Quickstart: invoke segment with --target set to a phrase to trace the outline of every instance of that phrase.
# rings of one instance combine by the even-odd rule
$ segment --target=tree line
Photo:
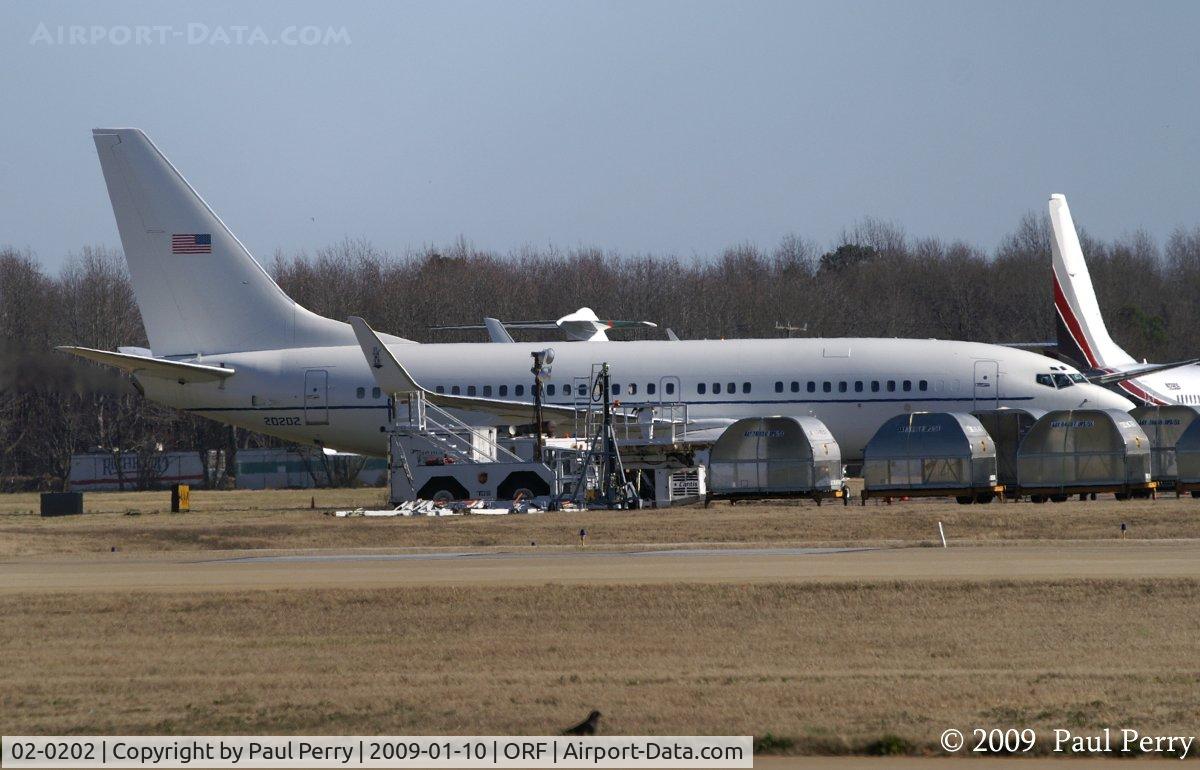
[[[277,254],[265,265],[286,293],[316,313],[338,319],[360,314],[378,329],[422,342],[482,340],[483,332],[433,332],[429,326],[479,322],[486,314],[505,320],[554,318],[588,305],[602,317],[653,321],[684,338],[774,337],[791,335],[941,338],[1004,343],[1054,339],[1049,222],[1029,213],[991,254],[964,242],[910,236],[895,224],[865,219],[827,249],[799,236],[788,236],[770,250],[746,242],[710,256],[623,255],[598,249],[523,249],[503,255],[464,241],[402,254],[391,254],[362,239],[348,239],[310,253]],[[0,490],[62,488],[73,453],[91,450],[148,455],[160,450],[197,451],[205,461],[234,454],[237,448],[278,445],[275,440],[149,403],[121,374],[53,352],[54,346],[68,344],[106,349],[147,343],[121,253],[103,248],[83,248],[56,274],[48,273],[31,252],[0,246]],[[1106,242],[1080,234],[1099,299],[1114,338],[1132,354],[1152,361],[1200,356],[1192,331],[1200,327],[1200,227],[1175,230],[1162,245],[1142,231]],[[620,333],[622,338],[663,338],[662,328]],[[207,467],[208,484],[220,484],[228,470],[214,463]],[[513,332],[518,339],[539,339],[536,332]]]

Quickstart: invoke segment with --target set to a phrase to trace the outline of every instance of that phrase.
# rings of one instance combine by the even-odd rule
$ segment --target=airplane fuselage
[[[828,424],[848,461],[860,458],[864,446],[884,420],[906,411],[966,411],[1001,406],[1050,410],[1083,406],[1129,409],[1132,403],[1100,387],[1078,383],[1060,388],[1039,383],[1036,376],[1058,365],[1043,356],[1010,348],[979,343],[930,340],[857,338],[664,341],[553,344],[556,356],[543,398],[547,404],[572,405],[582,400],[577,379],[591,376],[593,364],[608,362],[616,398],[626,407],[686,404],[688,420],[696,427],[717,426],[745,416],[815,416]],[[234,368],[237,373],[222,383],[187,383],[138,375],[149,398],[214,419],[299,442],[373,455],[385,454],[387,444],[380,430],[388,423],[388,402],[357,344],[206,355],[191,361]],[[432,391],[532,403],[531,352],[547,348],[547,343],[411,344],[388,345],[420,385]],[[477,411],[458,415],[475,426],[493,424],[496,419]],[[572,426],[559,419],[558,432],[569,432]]]

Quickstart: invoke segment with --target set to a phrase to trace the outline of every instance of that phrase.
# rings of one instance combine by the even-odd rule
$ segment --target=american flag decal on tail
[[[211,234],[172,234],[171,239],[171,254],[211,254]]]

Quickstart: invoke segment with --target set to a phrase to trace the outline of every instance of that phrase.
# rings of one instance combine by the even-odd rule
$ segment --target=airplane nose
[[[1131,400],[1113,391],[1098,385],[1086,384],[1087,392],[1086,397],[1088,401],[1085,407],[1091,408],[1114,409],[1127,412],[1137,406]]]

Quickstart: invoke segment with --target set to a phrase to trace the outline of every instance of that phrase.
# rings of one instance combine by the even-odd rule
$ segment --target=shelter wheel
[[[1064,494],[1058,495],[1051,495],[1050,500],[1055,503],[1061,503],[1066,501],[1069,496]]]
[[[975,498],[975,502],[979,504],[989,504],[995,499],[995,492],[985,492],[983,493],[979,493]]]
[[[1200,490],[1193,490],[1190,495],[1194,498],[1200,498]]]
[[[958,504],[962,505],[966,505],[971,504],[975,502],[975,497],[970,495],[960,495],[955,498]]]

